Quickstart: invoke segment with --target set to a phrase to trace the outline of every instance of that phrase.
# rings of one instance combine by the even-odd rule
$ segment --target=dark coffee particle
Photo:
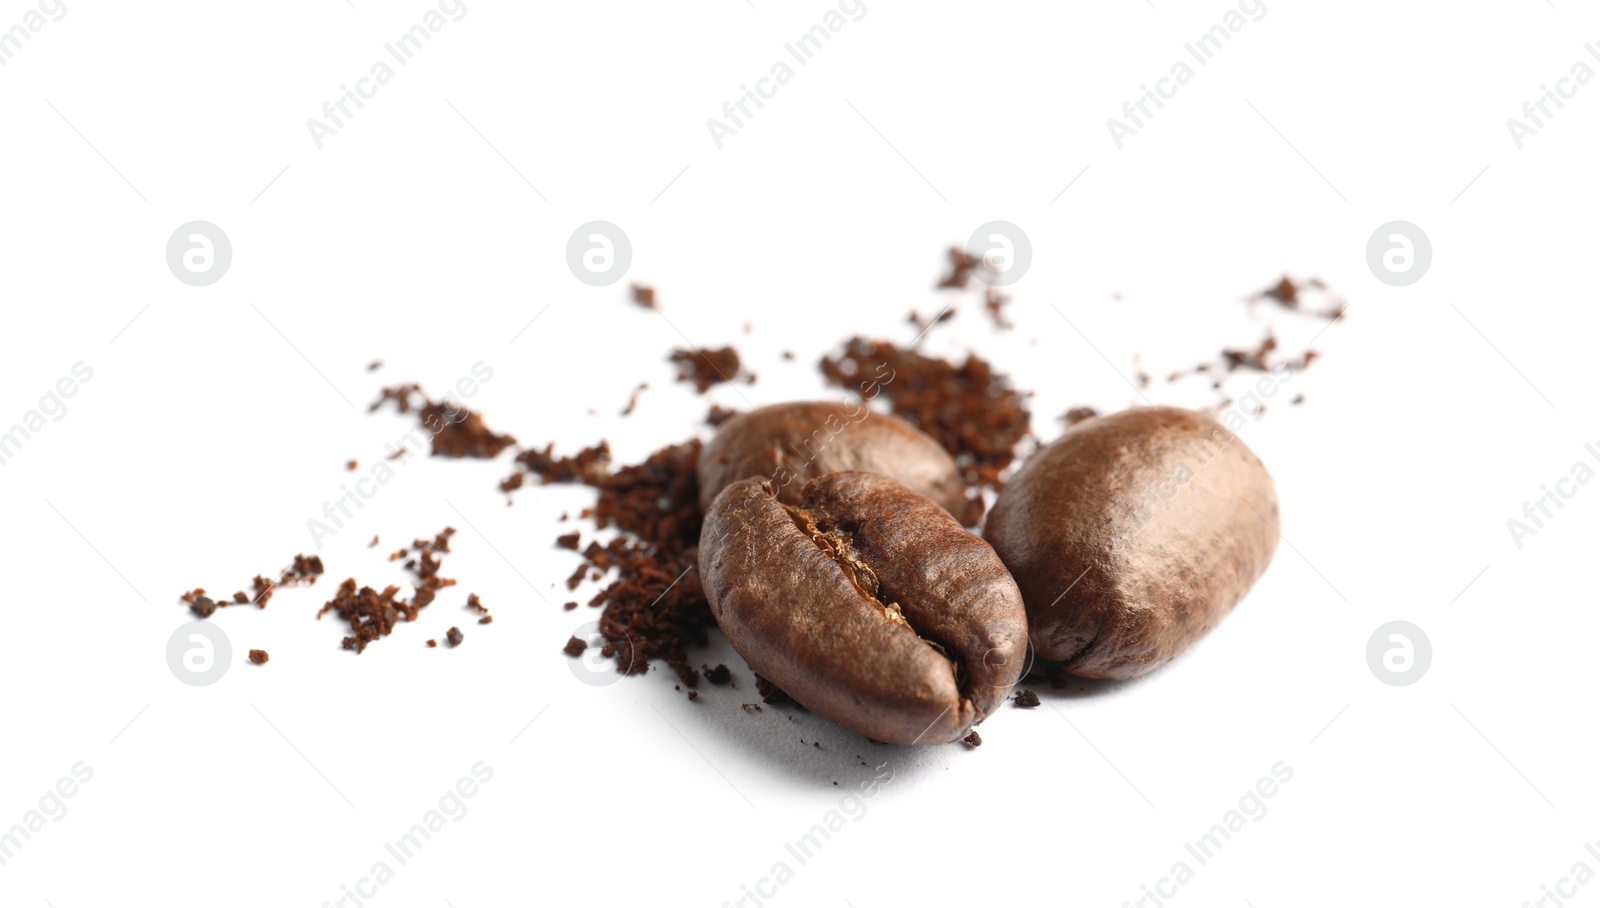
[[[569,601],[563,604],[563,610],[569,611],[576,610],[579,604],[575,601]]]
[[[1041,702],[1036,692],[1024,689],[1017,691],[1014,697],[1014,705],[1021,708],[1033,708],[1041,706]]]
[[[415,382],[381,389],[380,397],[369,406],[369,412],[378,410],[386,403],[393,403],[400,415],[416,412],[420,423],[431,435],[431,455],[445,457],[491,459],[517,443],[512,436],[493,432],[487,427],[482,415],[448,400],[432,401]]]
[[[379,545],[380,541],[379,536],[375,535],[369,544],[368,548],[375,548]]]
[[[456,627],[452,627],[447,631],[446,638],[451,647],[460,646],[464,639],[464,634]]]
[[[634,303],[644,308],[651,309],[656,308],[656,290],[652,287],[636,283],[632,283],[631,288],[631,297]]]
[[[732,381],[739,374],[741,362],[738,353],[731,347],[697,350],[678,349],[673,351],[668,360],[678,364],[679,369],[678,381],[694,383],[698,393],[704,393],[714,385]]]
[[[627,403],[620,415],[627,416],[632,414],[637,406],[640,393],[644,390],[648,389],[648,383],[641,382],[631,394]]]
[[[721,686],[730,684],[732,680],[730,671],[726,665],[720,663],[714,668],[702,665],[703,676],[714,686]]]
[[[368,364],[367,369],[368,372],[374,372],[381,368],[384,364],[382,360],[374,360]]]
[[[962,739],[965,744],[975,748],[981,746],[983,742],[978,732],[974,730],[968,735]]]
[[[441,589],[456,585],[456,580],[439,576],[440,556],[450,552],[449,541],[456,531],[447,527],[431,540],[417,538],[410,549],[418,554],[405,562],[404,567],[414,575],[414,593],[409,601],[397,598],[401,588],[390,584],[381,593],[369,587],[359,586],[354,578],[346,578],[333,597],[317,613],[318,620],[331,610],[350,625],[352,634],[342,639],[342,647],[360,653],[371,643],[392,633],[398,621],[416,622],[421,609],[433,601]],[[409,550],[403,549],[391,556],[390,561],[406,557]],[[320,573],[321,566],[319,561],[316,566]]]
[[[482,625],[491,624],[494,620],[492,615],[486,615],[478,619],[478,624]]]
[[[713,427],[718,427],[732,417],[738,414],[739,410],[725,407],[719,404],[713,404],[707,414],[704,422]]]
[[[1080,422],[1099,416],[1099,412],[1094,408],[1086,406],[1078,406],[1068,410],[1061,418],[1068,426],[1075,425]]]
[[[436,639],[430,639],[426,641],[426,646],[430,648],[434,648],[438,645]]]
[[[693,690],[687,691],[687,696],[688,700],[693,701],[697,700],[699,695],[697,691]]]
[[[973,270],[981,264],[980,259],[967,253],[964,248],[952,246],[947,249],[946,255],[949,271],[938,280],[936,287],[940,289],[956,289],[965,288],[968,284]]]
[[[781,705],[788,704],[793,702],[786,693],[771,682],[759,675],[755,675],[755,683],[757,692],[764,702],[770,705]]]
[[[575,636],[571,636],[562,651],[572,657],[580,657],[586,650],[588,645],[586,641]]]
[[[556,544],[560,547],[574,551],[578,551],[581,535],[577,530],[557,537]]]
[[[874,380],[894,412],[934,438],[954,457],[970,490],[1001,488],[1000,474],[1014,461],[1017,444],[1030,433],[1030,415],[1019,392],[984,360],[970,354],[960,366],[885,342],[856,337],[847,342],[841,355],[823,358],[819,366],[828,382],[854,391],[867,379]]]
[[[351,460],[347,461],[346,466],[347,471],[353,472],[357,470],[359,466],[358,460]]]
[[[1012,297],[1000,291],[997,287],[991,286],[986,288],[984,302],[985,309],[996,328],[1000,330],[1009,330],[1015,327],[1007,318],[1004,313],[1004,307],[1009,304]]]
[[[248,657],[250,662],[256,665],[265,665],[269,660],[269,656],[266,651],[258,649],[251,649],[248,653]]]

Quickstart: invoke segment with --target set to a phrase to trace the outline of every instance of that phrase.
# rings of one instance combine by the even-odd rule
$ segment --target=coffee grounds
[[[1060,419],[1070,426],[1095,417],[1100,413],[1094,408],[1086,406],[1080,406],[1069,409]]]
[[[1016,692],[1014,696],[1014,703],[1016,707],[1023,708],[1035,708],[1040,706],[1041,702],[1036,692],[1025,689]]]
[[[741,361],[737,352],[730,345],[721,348],[700,350],[677,349],[672,352],[668,359],[679,366],[678,381],[694,383],[697,393],[703,394],[713,386],[725,382],[731,382],[740,372]],[[747,376],[747,381],[753,382],[753,376]]]
[[[431,539],[416,539],[411,548],[418,554],[405,562],[404,567],[414,574],[414,593],[409,601],[397,599],[401,587],[390,585],[380,593],[369,587],[359,587],[354,578],[347,578],[339,587],[334,598],[323,605],[316,615],[319,621],[326,612],[333,611],[350,625],[353,634],[342,639],[342,647],[361,653],[372,642],[391,633],[398,621],[416,622],[421,609],[434,601],[439,591],[456,584],[456,580],[438,575],[441,564],[439,556],[450,552],[449,541],[456,531],[448,527]],[[402,549],[390,556],[390,562],[407,557],[408,549]]]
[[[379,390],[381,395],[369,407],[369,412],[376,412],[386,403],[392,403],[402,416],[416,411],[420,425],[431,433],[431,455],[442,457],[492,459],[517,442],[512,436],[493,432],[487,427],[482,415],[448,400],[432,401],[417,383],[408,383]]]
[[[574,551],[578,551],[581,535],[577,530],[557,537],[556,542],[557,546]]]
[[[563,652],[568,655],[575,658],[580,657],[586,650],[588,645],[586,641],[575,636],[572,636],[564,647]]]
[[[207,596],[204,588],[198,588],[180,595],[180,600],[189,606],[191,611],[199,618],[210,618],[219,607],[255,602],[260,608],[265,608],[277,586],[312,586],[325,569],[319,556],[309,556],[301,554],[294,557],[292,564],[281,572],[279,579],[275,582],[259,575],[253,579],[254,597],[242,591],[235,592],[231,599],[214,600]]]
[[[731,672],[727,666],[719,663],[715,668],[702,665],[702,673],[706,680],[716,687],[732,684]]]
[[[637,406],[640,393],[649,387],[648,383],[641,382],[631,394],[627,403],[620,415],[625,416],[631,415]]]
[[[257,665],[265,665],[269,660],[269,656],[266,651],[258,649],[251,649],[248,653],[248,657],[250,662]]]
[[[919,335],[927,331],[934,326],[948,321],[956,317],[956,310],[952,307],[947,307],[930,319],[926,319],[915,309],[908,314],[907,322],[917,328]]]
[[[1004,313],[1004,307],[1011,302],[1012,297],[1002,292],[996,287],[990,286],[986,288],[984,302],[985,309],[990,319],[998,330],[1009,330],[1015,327],[1013,323],[1008,320]]]
[[[350,472],[355,472],[359,467],[359,461],[352,459],[346,462],[346,469]]]
[[[939,289],[961,289],[968,285],[973,271],[982,264],[980,259],[969,254],[961,247],[952,246],[947,249],[946,256],[949,269],[948,273],[940,277],[935,286]]]
[[[573,482],[596,485],[608,475],[611,458],[609,443],[603,441],[572,456],[557,457],[553,455],[554,443],[547,445],[543,450],[531,449],[520,451],[513,459],[514,472],[500,483],[500,490],[509,497],[512,492],[522,487],[529,474],[539,477],[544,484]]]
[[[826,380],[840,387],[855,390],[865,375],[876,375],[883,364],[892,368],[892,377],[879,385],[893,412],[934,438],[952,455],[961,471],[971,499],[983,489],[1001,489],[1001,475],[1014,460],[1018,443],[1030,433],[1030,413],[1023,404],[1023,395],[1014,389],[1007,378],[995,372],[990,364],[970,353],[961,365],[901,348],[889,342],[856,337],[847,342],[841,355],[823,358],[819,366]]]
[[[426,641],[426,646],[430,648],[436,648],[438,644],[436,639],[430,639]]]
[[[1253,300],[1266,299],[1271,300],[1288,310],[1337,320],[1343,316],[1347,307],[1342,301],[1334,300],[1328,308],[1320,310],[1307,310],[1302,305],[1304,298],[1304,290],[1308,288],[1318,291],[1327,292],[1328,286],[1318,278],[1313,277],[1298,286],[1290,276],[1284,275],[1277,283],[1254,296]]]
[[[756,690],[758,694],[766,704],[773,705],[798,704],[772,682],[757,674],[754,675]]]
[[[720,427],[724,422],[741,412],[736,409],[724,407],[719,404],[713,404],[706,416],[705,421],[707,425],[714,427]]]
[[[456,627],[451,627],[447,633],[446,638],[452,648],[461,645],[464,639],[464,634]]]
[[[983,742],[978,732],[975,730],[962,739],[963,743],[975,748],[981,746]]]
[[[593,520],[596,530],[615,528],[620,532],[604,547],[593,541],[579,553],[583,560],[567,582],[574,590],[591,571],[615,571],[614,579],[588,603],[602,609],[598,623],[603,640],[602,654],[614,660],[621,674],[639,674],[649,670],[651,661],[666,662],[685,687],[696,687],[700,674],[688,661],[688,648],[706,645],[714,620],[699,584],[697,547],[701,524],[696,469],[701,443],[693,440],[657,450],[641,463],[608,471],[609,450],[603,443],[574,458],[553,458],[547,446],[536,466],[519,454],[517,461],[549,482],[579,482],[599,490],[596,505],[581,516]],[[554,466],[582,461],[587,469]],[[584,455],[604,450],[606,457]]]
[[[656,290],[652,287],[635,283],[631,287],[631,298],[635,303],[643,308],[652,309],[656,308]]]

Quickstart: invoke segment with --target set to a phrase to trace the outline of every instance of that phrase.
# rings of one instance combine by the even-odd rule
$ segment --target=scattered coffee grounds
[[[375,548],[379,545],[380,541],[379,536],[375,535],[369,544],[368,548]]]
[[[563,609],[566,611],[576,610],[579,604],[575,601],[568,601],[563,604]]]
[[[936,287],[940,289],[956,289],[965,288],[968,284],[973,270],[982,264],[980,259],[969,254],[961,247],[952,246],[947,249],[946,255],[949,272],[939,278]]]
[[[359,587],[354,578],[348,578],[339,587],[334,598],[326,603],[316,614],[319,621],[326,612],[333,611],[350,625],[353,634],[342,639],[342,647],[360,653],[372,642],[391,633],[398,621],[416,622],[421,608],[433,602],[440,590],[457,584],[454,579],[442,577],[438,573],[441,563],[438,556],[450,553],[449,541],[456,531],[448,526],[431,540],[417,538],[411,548],[418,554],[406,561],[404,567],[414,574],[414,593],[410,601],[398,599],[399,587],[390,585],[380,593],[369,587]],[[391,562],[408,556],[408,549],[402,549],[389,557]]]
[[[448,400],[432,401],[417,383],[408,383],[379,390],[381,395],[368,408],[373,413],[391,401],[400,414],[417,413],[420,424],[431,434],[431,452],[433,456],[491,459],[517,443],[512,436],[495,433],[486,426],[482,415]]]
[[[291,565],[280,573],[279,579],[275,582],[259,575],[253,579],[254,597],[242,591],[235,592],[230,599],[213,599],[207,596],[204,588],[198,588],[180,595],[180,600],[189,606],[191,611],[199,618],[210,618],[219,607],[255,602],[260,608],[265,608],[277,586],[312,586],[325,569],[319,556],[295,556]]]
[[[1004,307],[1012,300],[1011,296],[1000,291],[997,287],[989,286],[985,290],[984,307],[989,317],[998,330],[1009,330],[1015,327],[1013,323],[1008,320],[1004,313]]]
[[[1100,413],[1094,408],[1086,406],[1072,407],[1060,419],[1070,426],[1095,417]]]
[[[787,350],[780,351],[780,358],[784,361],[791,362],[796,360],[796,356],[793,351]]]
[[[456,627],[452,627],[447,631],[446,638],[450,645],[453,647],[461,645],[464,639],[464,634]]]
[[[500,490],[509,497],[512,492],[522,487],[528,474],[537,475],[544,484],[574,482],[596,485],[608,475],[612,452],[607,442],[601,441],[597,445],[583,450],[574,456],[558,457],[553,456],[554,443],[547,445],[543,450],[531,449],[520,451],[513,459],[514,472],[500,483]]]
[[[575,636],[572,636],[563,648],[563,652],[570,656],[575,658],[581,656],[586,650],[588,645],[586,641]]]
[[[719,663],[716,667],[702,666],[702,672],[707,681],[716,686],[729,685],[732,681],[731,672],[727,666]]]
[[[715,385],[731,381],[739,374],[741,362],[738,353],[731,347],[700,350],[674,349],[668,360],[679,365],[678,381],[694,383],[697,393],[704,393]],[[753,382],[753,376],[746,379]]]
[[[1014,705],[1020,708],[1035,708],[1040,706],[1041,702],[1036,692],[1030,690],[1024,689],[1016,692],[1014,696]]]
[[[973,731],[962,739],[963,743],[975,748],[981,746],[983,742],[977,731]]]
[[[640,393],[649,388],[648,383],[641,382],[631,394],[627,403],[620,415],[627,416],[632,414],[637,406]]]
[[[1228,371],[1244,368],[1265,372],[1270,370],[1271,366],[1268,362],[1269,355],[1277,349],[1278,342],[1270,330],[1259,345],[1254,350],[1241,350],[1223,349],[1222,355]]]
[[[687,691],[687,698],[691,701],[697,700],[699,695],[698,692],[694,690]]]
[[[478,624],[482,625],[491,624],[494,620],[492,615],[485,615],[478,619]]]
[[[652,309],[656,308],[656,290],[652,287],[636,283],[631,286],[631,299],[638,305],[644,308]]]
[[[430,639],[426,641],[426,646],[430,648],[434,648],[438,645],[436,639]]]
[[[386,460],[393,461],[399,460],[407,456],[409,452],[407,448],[402,446],[386,457]]]
[[[1320,279],[1313,277],[1298,286],[1289,275],[1284,275],[1279,282],[1256,295],[1252,299],[1270,299],[1288,310],[1335,319],[1342,317],[1347,307],[1342,301],[1334,300],[1328,308],[1320,310],[1308,310],[1302,306],[1305,288],[1325,292],[1329,289]]]
[[[248,653],[248,657],[250,662],[256,665],[265,665],[269,660],[269,656],[266,651],[258,649],[251,649]]]
[[[1297,394],[1291,399],[1290,403],[1297,406],[1303,403],[1305,399],[1305,394]]]
[[[582,583],[586,578],[588,571],[588,565],[584,564],[580,564],[571,576],[566,580],[566,585],[569,591],[575,591]]]
[[[574,551],[578,551],[581,535],[577,530],[557,537],[556,544],[560,547]]]
[[[757,674],[754,678],[757,692],[764,702],[770,705],[798,704],[791,700],[787,694],[770,681]]]
[[[367,369],[368,372],[374,372],[381,368],[384,364],[382,360],[374,360],[368,364]]]
[[[359,462],[353,459],[346,462],[346,467],[347,471],[353,472],[357,470],[359,466]]]
[[[747,712],[761,712],[762,708],[759,704],[747,703],[743,703],[740,708]]]
[[[483,605],[479,596],[475,593],[470,593],[467,599],[466,608],[479,612],[481,614],[489,614],[489,609]]]
[[[961,366],[888,343],[856,337],[847,342],[841,355],[823,358],[819,366],[828,382],[854,391],[867,376],[876,377],[893,413],[911,422],[946,448],[962,471],[971,498],[982,488],[1000,489],[1002,472],[1014,461],[1016,445],[1030,432],[1030,415],[1019,392],[987,362],[970,353]],[[881,368],[887,366],[891,377],[882,379]]]
[[[707,414],[705,421],[709,426],[718,427],[738,413],[737,409],[724,407],[719,404],[713,404]]]
[[[319,620],[326,611],[334,611],[351,626],[354,635],[343,638],[342,645],[344,649],[353,649],[360,655],[367,645],[380,637],[389,635],[402,614],[396,606],[395,597],[400,591],[399,587],[390,585],[381,594],[368,587],[357,588],[356,580],[349,578],[344,581],[337,590],[335,598],[327,602],[317,614]]]

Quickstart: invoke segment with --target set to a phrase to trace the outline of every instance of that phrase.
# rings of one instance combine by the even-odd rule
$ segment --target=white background
[[[1593,547],[1600,487],[1587,486],[1519,549],[1505,524],[1600,441],[1592,400],[1598,86],[1587,85],[1518,151],[1504,123],[1600,41],[1600,17],[1573,2],[1288,4],[1272,1],[1119,152],[1104,124],[1229,9],[1224,3],[894,4],[872,0],[720,151],[704,125],[829,9],[823,3],[513,4],[472,1],[319,151],[304,126],[429,8],[423,3],[68,3],[0,69],[4,337],[0,426],[9,427],[80,360],[94,376],[0,471],[6,562],[0,829],[18,822],[80,760],[94,776],[0,871],[4,905],[319,905],[339,899],[476,762],[494,771],[467,808],[365,903],[388,906],[735,902],[784,859],[795,873],[766,903],[892,907],[923,898],[1123,906],[1187,859],[1177,905],[1521,905],[1569,874],[1595,840]],[[826,394],[814,362],[854,332],[910,341],[906,315],[958,300],[932,288],[945,248],[997,217],[1027,230],[1035,256],[1010,308],[1018,330],[997,334],[970,299],[923,343],[941,356],[977,349],[1034,396],[1034,431],[1048,441],[1068,406],[1125,407],[1138,352],[1155,402],[1209,403],[1204,385],[1166,385],[1160,377],[1276,328],[1296,353],[1321,322],[1241,300],[1285,273],[1323,277],[1352,308],[1315,341],[1324,358],[1241,434],[1276,475],[1286,537],[1269,572],[1222,628],[1178,661],[1139,682],[1042,691],[1043,709],[1003,709],[983,726],[984,747],[879,748],[805,713],[740,711],[754,697],[747,669],[719,638],[703,660],[733,665],[738,685],[687,701],[662,671],[601,686],[581,683],[559,647],[592,610],[561,611],[575,557],[552,547],[560,513],[592,502],[585,488],[528,488],[507,508],[495,488],[507,464],[415,459],[321,552],[330,574],[316,587],[217,614],[236,664],[212,687],[179,684],[164,659],[186,588],[229,592],[312,547],[305,523],[408,424],[365,409],[380,385],[414,379],[438,395],[480,360],[494,370],[471,404],[524,442],[571,451],[605,437],[624,463],[696,433],[710,399],[741,407]],[[444,572],[462,584],[359,658],[339,648],[340,627],[312,616],[341,578],[402,583],[386,551],[450,524],[461,530]],[[568,235],[594,218],[621,224],[635,248],[627,279],[607,288],[581,285],[563,262]],[[179,283],[162,255],[176,226],[198,218],[222,226],[235,249],[229,273],[205,289]],[[1431,270],[1410,288],[1379,283],[1364,261],[1368,235],[1395,218],[1420,224],[1434,244]],[[1381,685],[1366,664],[1367,637],[1396,618],[1415,622],[1432,638],[1432,668],[1412,687]],[[761,379],[700,398],[671,380],[670,349],[733,342]],[[1294,778],[1204,867],[1184,852],[1281,760]],[[803,867],[785,851],[865,779],[893,776]],[[626,301],[628,279],[659,287],[660,315]],[[475,590],[497,617],[483,629],[459,605]],[[458,650],[421,646],[455,623],[468,635]],[[617,415],[637,382],[650,382],[633,417]],[[4,0],[0,29],[35,7]],[[1596,882],[1567,904],[1600,904]]]

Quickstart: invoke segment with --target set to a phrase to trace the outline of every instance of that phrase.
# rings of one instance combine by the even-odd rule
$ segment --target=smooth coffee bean
[[[1024,596],[1034,653],[1084,677],[1124,679],[1147,673],[1175,657],[1220,623],[1267,568],[1277,546],[1278,505],[1274,485],[1264,466],[1237,436],[1205,414],[1173,408],[1139,408],[1081,422],[1029,459],[1003,490],[989,516],[984,535],[1010,569]]]
[[[855,470],[882,473],[935,501],[953,514],[960,512],[964,489],[956,463],[937,442],[901,418],[874,412],[864,405],[817,402],[796,402],[769,406],[735,416],[725,422],[701,454],[698,467],[701,508],[707,511],[718,493],[735,481],[755,477],[772,483],[783,503],[798,504],[806,481],[836,471]]]
[[[733,646],[752,668],[813,712],[880,742],[929,745],[959,740],[1004,701],[1023,670],[1028,632],[1020,591],[993,550],[936,503],[883,475],[840,471],[808,481],[797,505],[784,503],[771,483],[742,479],[721,492],[705,517],[699,552],[702,585],[716,619]]]

